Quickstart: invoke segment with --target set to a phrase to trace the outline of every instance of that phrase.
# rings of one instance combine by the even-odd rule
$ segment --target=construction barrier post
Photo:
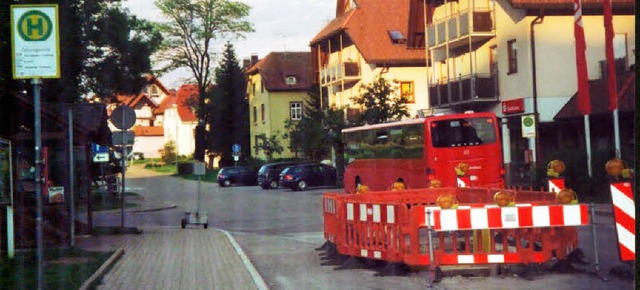
[[[432,226],[430,221],[431,219],[432,212],[429,208],[426,213],[427,215],[426,221],[427,223],[427,234],[429,246],[429,271],[428,275],[427,284],[428,287],[432,287],[436,279],[435,267],[434,262],[433,244],[432,233]]]
[[[631,261],[635,260],[635,203],[632,189],[631,182],[627,181],[615,181],[610,184],[610,188],[614,212],[618,242],[620,259],[623,261]]]
[[[593,245],[594,253],[594,262],[593,266],[594,266],[592,274],[596,275],[597,276],[604,281],[608,281],[608,279],[600,274],[599,269],[599,260],[597,242],[597,233],[595,223],[595,206],[593,202],[591,202],[589,206],[590,210],[590,217],[592,232]]]

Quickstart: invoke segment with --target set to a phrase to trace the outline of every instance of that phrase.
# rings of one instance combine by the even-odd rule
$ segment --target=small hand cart
[[[198,176],[198,188],[197,197],[196,208],[195,212],[185,212],[185,216],[181,220],[181,228],[185,229],[187,224],[203,225],[204,229],[208,228],[208,216],[207,212],[200,212],[201,194],[201,176],[205,174],[205,164],[202,162],[194,162],[192,163],[184,163],[178,164],[178,170],[180,174],[193,174]]]

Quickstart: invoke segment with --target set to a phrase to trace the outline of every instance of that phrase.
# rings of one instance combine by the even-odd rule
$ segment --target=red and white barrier
[[[380,223],[381,222],[391,224],[395,223],[395,205],[366,204],[362,203],[363,204],[346,203],[347,215],[347,221],[353,221],[357,217],[359,221]]]
[[[561,190],[565,188],[565,179],[561,177],[559,178],[550,178],[548,182],[549,190],[549,192],[559,193]]]
[[[617,183],[612,183],[610,187],[617,233],[621,260],[626,261],[635,260],[635,205],[632,187],[630,182],[615,182]]]
[[[514,207],[500,207],[493,205],[489,205],[484,207],[474,208],[443,209],[425,208],[425,222],[428,217],[426,211],[432,210],[430,221],[436,231],[445,231],[491,229],[527,228],[540,227],[571,226],[581,226],[589,224],[588,207],[586,204],[569,205],[555,205],[533,206],[529,204],[521,204]]]

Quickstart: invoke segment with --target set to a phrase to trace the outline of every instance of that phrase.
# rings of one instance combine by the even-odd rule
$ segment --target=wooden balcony
[[[466,10],[435,22],[427,26],[427,46],[430,50],[442,47],[448,44],[450,49],[481,41],[495,37],[495,21],[493,11],[487,8],[480,8],[482,9]]]
[[[497,76],[488,74],[473,74],[471,75],[463,76],[443,82],[429,85],[430,106],[438,108],[447,107],[458,105],[482,102],[497,102],[499,97],[498,80]]]
[[[347,84],[359,81],[361,77],[361,73],[359,65],[357,62],[345,62],[337,64],[330,66],[324,66],[321,71],[321,85],[326,86],[338,84],[343,82]]]

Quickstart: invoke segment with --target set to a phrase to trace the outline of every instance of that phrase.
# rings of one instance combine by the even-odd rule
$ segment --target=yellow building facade
[[[250,128],[252,156],[266,161],[267,157],[263,150],[256,150],[255,146],[263,141],[258,137],[263,135],[269,138],[276,136],[278,142],[283,148],[283,153],[275,154],[271,158],[291,158],[297,156],[289,148],[289,139],[282,138],[284,134],[288,134],[285,124],[286,120],[297,121],[302,118],[303,109],[309,97],[308,93],[310,76],[309,69],[309,52],[272,52],[247,70],[248,83],[247,88],[247,94],[249,98]]]

